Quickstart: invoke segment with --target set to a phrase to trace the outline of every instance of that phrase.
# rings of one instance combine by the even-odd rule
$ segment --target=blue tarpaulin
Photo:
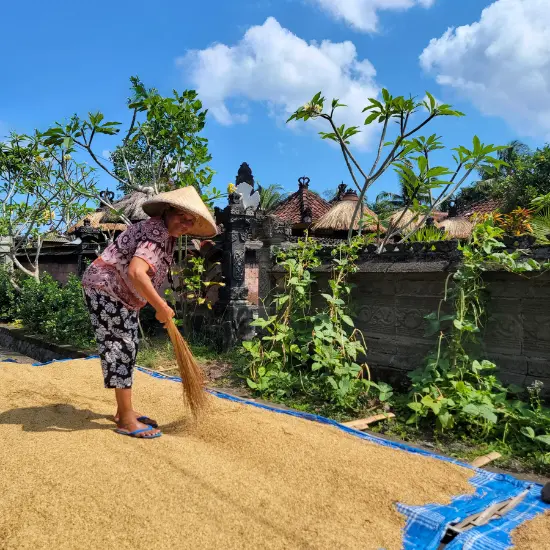
[[[512,498],[528,489],[529,493],[516,507],[501,519],[489,522],[486,526],[474,528],[460,535],[447,545],[446,550],[507,550],[512,548],[511,532],[521,524],[544,512],[550,511],[550,507],[541,500],[542,485],[525,482],[508,475],[491,473],[454,459],[411,447],[404,443],[388,441],[353,429],[334,421],[317,415],[290,410],[280,409],[267,405],[246,400],[214,390],[208,390],[216,397],[274,412],[329,425],[349,434],[372,443],[449,462],[476,471],[475,476],[469,481],[476,489],[474,494],[458,496],[447,506],[434,504],[417,507],[409,506],[397,503],[397,509],[406,516],[407,520],[405,528],[403,550],[436,550],[449,525],[460,522],[469,516],[482,511],[493,504]],[[180,378],[166,375],[140,367],[137,369],[156,378],[177,382],[181,382]],[[34,366],[43,366],[52,363],[35,363]],[[87,359],[97,359],[96,355]],[[60,360],[69,361],[73,359]]]

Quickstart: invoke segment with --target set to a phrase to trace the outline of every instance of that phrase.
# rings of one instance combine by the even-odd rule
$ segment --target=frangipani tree
[[[385,237],[380,245],[379,250],[393,237],[408,230],[399,223],[409,209],[419,211],[422,225],[432,211],[439,207],[452,196],[474,171],[501,165],[505,162],[492,155],[504,147],[482,144],[478,137],[474,136],[471,149],[461,146],[454,149],[455,166],[451,168],[435,165],[431,162],[432,152],[444,148],[440,139],[437,135],[424,136],[419,133],[431,122],[438,117],[460,117],[465,115],[448,105],[438,105],[434,97],[428,93],[423,101],[401,96],[394,97],[383,88],[381,101],[371,97],[363,112],[367,114],[363,126],[379,124],[380,136],[374,160],[369,167],[365,167],[351,149],[351,138],[361,131],[359,126],[336,125],[335,114],[338,108],[347,107],[334,98],[328,108],[321,92],[317,93],[310,102],[297,110],[288,120],[323,119],[329,127],[329,132],[320,132],[321,138],[338,142],[349,173],[359,193],[359,197],[349,233],[351,239],[355,220],[361,215],[367,190],[391,167],[396,172],[406,193],[407,198],[400,218],[394,225],[389,227]],[[425,196],[429,198],[427,204],[423,204]],[[409,234],[415,230],[411,226]]]
[[[92,172],[89,167],[74,160],[69,151],[62,146],[44,146],[38,133],[32,136],[12,134],[7,141],[0,143],[0,236],[7,238],[8,248],[7,254],[12,264],[22,272],[38,280],[40,275],[39,262],[40,253],[42,248],[44,231],[64,232],[67,227],[83,216],[90,210],[87,205],[88,198],[97,192]],[[19,260],[26,255],[26,266]],[[32,248],[32,258],[28,252]]]

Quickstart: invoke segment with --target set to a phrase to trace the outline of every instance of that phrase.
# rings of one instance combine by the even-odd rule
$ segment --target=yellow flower
[[[71,155],[67,154],[63,156],[64,160],[71,160],[72,156],[71,158]]]
[[[227,187],[228,194],[231,194],[235,192],[236,191],[236,187],[233,183],[229,183]]]
[[[43,215],[43,220],[46,222],[51,222],[55,220],[55,212],[51,210],[46,210]]]
[[[37,162],[43,162],[44,160],[45,159],[41,156],[36,156],[35,159]]]

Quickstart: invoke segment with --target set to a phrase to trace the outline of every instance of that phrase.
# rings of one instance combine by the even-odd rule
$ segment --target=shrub
[[[0,264],[0,320],[11,321],[14,319],[17,303],[17,293],[10,279],[11,275],[8,267]]]
[[[81,282],[76,276],[70,275],[66,285],[61,286],[48,274],[44,274],[39,282],[31,278],[25,279],[21,285],[21,294],[17,310],[19,318],[27,329],[45,337],[52,342],[71,344],[80,347],[89,347],[93,342],[93,332],[83,294]]]

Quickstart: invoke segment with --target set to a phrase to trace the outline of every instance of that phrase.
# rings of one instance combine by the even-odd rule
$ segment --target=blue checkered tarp
[[[463,533],[446,546],[446,550],[507,550],[512,548],[511,533],[516,527],[542,513],[550,511],[550,505],[543,503],[540,497],[542,486],[521,481],[511,476],[487,472],[460,461],[411,447],[403,443],[388,441],[353,429],[321,416],[290,410],[279,409],[263,404],[249,401],[217,391],[209,390],[216,397],[274,412],[330,425],[344,432],[376,444],[434,458],[475,470],[476,474],[469,482],[475,487],[475,493],[471,495],[463,495],[454,499],[450,505],[429,505],[414,507],[397,503],[397,509],[407,517],[402,550],[436,550],[449,525],[461,521],[469,516],[482,511],[493,504],[515,497],[524,491],[529,490],[528,496],[503,518]],[[140,367],[140,371],[157,378],[181,383],[181,378],[166,375]],[[56,361],[45,363],[35,363],[34,366],[42,366]],[[96,355],[87,359],[97,359]],[[550,549],[550,540],[547,547]]]

